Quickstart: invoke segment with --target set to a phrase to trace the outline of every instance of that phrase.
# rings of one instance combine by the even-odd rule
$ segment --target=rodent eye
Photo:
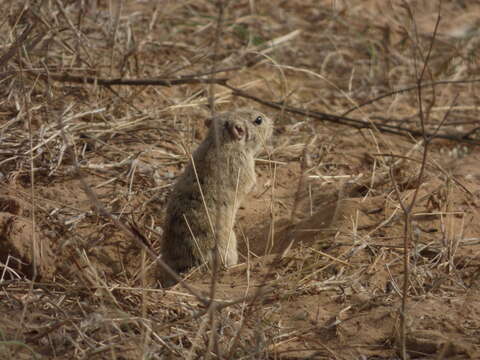
[[[263,121],[263,120],[262,116],[258,116],[255,120],[254,123],[257,125],[261,125]]]

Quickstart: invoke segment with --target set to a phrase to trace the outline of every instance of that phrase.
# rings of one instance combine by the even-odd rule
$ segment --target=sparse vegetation
[[[463,1],[349,0],[225,1],[220,23],[218,1],[136,1],[0,0],[1,78],[0,139],[0,359],[118,359],[395,359],[409,356],[428,359],[473,359],[480,358],[480,187],[478,97],[480,4]],[[212,93],[216,111],[248,106],[269,114],[277,122],[272,145],[257,160],[258,184],[241,210],[236,227],[243,263],[215,276],[213,297],[210,273],[197,269],[186,275],[187,287],[159,288],[152,268],[157,259],[166,200],[174,180],[203,136]]]

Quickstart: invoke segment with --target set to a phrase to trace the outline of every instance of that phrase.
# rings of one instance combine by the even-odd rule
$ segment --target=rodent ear
[[[213,121],[213,119],[214,118],[211,117],[207,118],[204,122],[205,126],[208,128],[210,128],[211,125]]]

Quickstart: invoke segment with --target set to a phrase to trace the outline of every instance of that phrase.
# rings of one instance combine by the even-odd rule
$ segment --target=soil
[[[473,79],[479,70],[476,23],[480,7],[472,2],[441,2],[441,19],[435,32],[440,1],[329,1],[283,1],[277,5],[247,1],[227,4],[218,53],[213,52],[218,11],[213,3],[125,1],[117,18],[116,8],[101,0],[87,6],[65,1],[32,5],[25,13],[4,0],[0,5],[10,20],[4,22],[4,55],[28,24],[35,24],[28,41],[42,34],[41,41],[4,61],[9,72],[0,106],[0,288],[0,358],[113,359],[225,358],[230,359],[401,359],[403,343],[410,359],[480,359],[480,141],[477,135],[479,98],[476,83],[447,84],[400,92],[354,109],[358,105],[400,88],[442,80]],[[204,120],[208,115],[209,91],[216,95],[216,111],[248,106],[269,114],[275,121],[274,139],[257,160],[258,183],[239,211],[236,227],[241,263],[215,275],[215,298],[227,306],[209,307],[181,285],[162,290],[152,270],[159,252],[165,205],[172,185],[205,133]],[[353,128],[271,108],[236,95],[220,85],[189,83],[177,86],[114,86],[58,81],[53,75],[66,74],[104,78],[168,79],[211,71],[214,60],[217,68],[229,68],[216,76],[260,99],[339,116],[351,108],[350,118],[450,135],[455,141]],[[211,295],[212,273],[196,268],[184,277],[204,298]],[[269,41],[297,30],[299,35],[257,58]],[[55,34],[49,23],[66,29]],[[425,62],[425,79],[417,80]],[[51,78],[39,77],[47,68]]]

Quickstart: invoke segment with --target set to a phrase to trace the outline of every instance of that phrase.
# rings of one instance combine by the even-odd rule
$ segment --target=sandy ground
[[[404,288],[405,243],[408,249],[408,292],[405,319],[406,351],[412,359],[480,359],[480,176],[478,124],[479,87],[473,80],[479,72],[477,22],[480,6],[467,1],[443,1],[437,29],[439,5],[437,1],[324,1],[283,1],[274,6],[262,1],[231,2],[225,9],[218,51],[214,53],[218,10],[213,3],[124,1],[121,8],[102,1],[31,4],[28,10],[7,1],[0,2],[4,16],[1,54],[12,54],[1,62],[5,68],[0,115],[0,310],[4,319],[0,327],[0,358],[111,359],[175,359],[179,358],[266,359],[399,359],[402,353],[401,311]],[[212,310],[179,285],[167,290],[158,287],[153,259],[132,237],[130,228],[141,234],[147,247],[158,256],[165,205],[173,183],[205,133],[203,122],[208,115],[208,93],[214,91],[217,111],[247,106],[259,109],[276,120],[273,140],[257,160],[258,184],[242,206],[235,226],[242,263],[218,274],[214,299],[232,304]],[[463,143],[445,139],[422,142],[422,136],[400,136],[371,129],[361,130],[269,107],[233,94],[229,88],[193,82],[169,87],[144,84],[126,86],[78,83],[59,78],[63,74],[113,79],[170,79],[190,75],[203,80],[214,64],[228,83],[264,100],[312,111],[348,116],[355,119],[419,130],[423,122],[425,131],[459,137],[468,134]],[[207,298],[211,290],[211,273],[194,268],[185,281]],[[377,98],[394,90],[442,80],[460,81],[404,91]],[[21,47],[14,46],[29,23],[34,28]],[[415,198],[408,221],[404,212]],[[275,46],[269,41],[287,36]],[[85,193],[85,183],[97,200]],[[126,226],[121,228],[111,215]]]

